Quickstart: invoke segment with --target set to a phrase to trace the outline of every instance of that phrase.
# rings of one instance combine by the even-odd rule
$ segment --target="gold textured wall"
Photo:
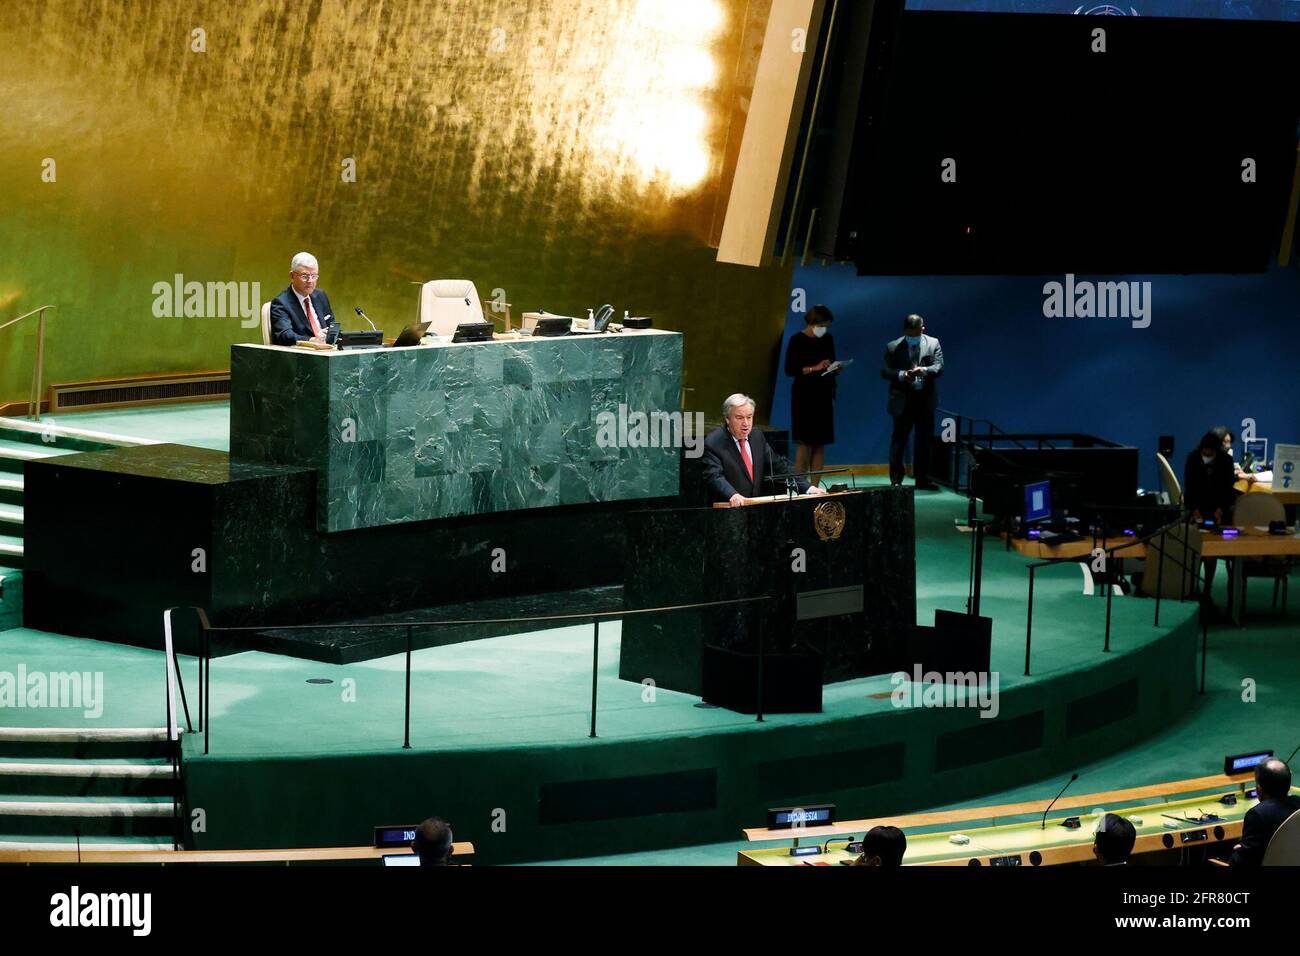
[[[238,316],[156,317],[157,282],[259,282],[264,300],[286,287],[290,256],[303,248],[320,258],[321,284],[340,314],[359,304],[391,334],[415,318],[417,280],[471,277],[485,300],[501,288],[516,314],[538,308],[577,314],[607,301],[686,333],[688,406],[710,411],[728,391],[745,390],[759,398],[765,416],[790,283],[790,269],[719,266],[708,243],[715,235],[770,0],[338,0],[195,3],[106,0],[0,2],[0,321],[50,300],[58,306],[48,334],[46,381],[59,382],[164,371],[228,367],[228,345],[259,338]],[[32,341],[0,331],[0,401],[26,397]]]

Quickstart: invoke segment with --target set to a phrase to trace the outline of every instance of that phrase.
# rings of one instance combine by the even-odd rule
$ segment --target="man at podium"
[[[704,444],[704,472],[712,501],[738,506],[746,504],[748,499],[770,494],[777,494],[786,491],[786,480],[773,477],[789,473],[791,469],[786,460],[768,447],[761,431],[753,428],[755,404],[748,396],[739,393],[729,396],[723,403],[724,426],[715,429],[706,438]],[[827,492],[801,476],[792,479],[800,494],[823,495]]]

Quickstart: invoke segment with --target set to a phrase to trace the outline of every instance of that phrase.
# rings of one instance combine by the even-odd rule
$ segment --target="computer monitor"
[[[1049,519],[1052,515],[1051,482],[1046,480],[1026,484],[1024,488],[1024,520],[1026,524],[1035,523]]]
[[[1267,464],[1268,439],[1251,439],[1243,442],[1243,457],[1242,466],[1247,469],[1255,465],[1263,466]]]

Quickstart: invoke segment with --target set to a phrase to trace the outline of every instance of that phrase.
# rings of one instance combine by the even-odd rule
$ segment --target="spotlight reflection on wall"
[[[724,12],[717,0],[628,0],[618,3],[588,6],[589,21],[583,37],[565,38],[547,70],[531,64],[530,75],[535,88],[534,128],[539,146],[561,167],[567,167],[575,149],[583,154],[582,172],[600,177],[603,189],[609,187],[608,177],[631,177],[640,189],[655,185],[673,194],[689,192],[704,183],[713,161],[709,134],[717,112],[713,102],[720,80],[714,49],[723,29]]]

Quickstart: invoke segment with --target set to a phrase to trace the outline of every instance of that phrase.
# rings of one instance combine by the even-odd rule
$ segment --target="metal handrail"
[[[1183,512],[1179,518],[1146,535],[1101,549],[1110,558],[1117,551],[1147,544],[1159,537],[1161,543],[1150,547],[1159,554],[1153,627],[1159,627],[1160,602],[1162,597],[1164,561],[1167,553],[1164,543],[1165,535],[1180,525],[1184,525],[1183,560],[1168,554],[1181,570],[1180,603],[1189,570],[1193,579],[1200,581],[1201,571],[1187,562],[1190,549],[1190,512]],[[1039,568],[1086,562],[1086,557],[1059,557],[1032,563],[1026,566],[1029,573],[1024,676],[1030,676],[1030,664],[1035,573]],[[1200,693],[1204,695],[1208,648],[1208,622],[1203,605],[1199,614],[1202,636]],[[1113,593],[1114,587],[1107,585],[1106,590],[1106,614],[1104,652],[1109,652]]]
[[[953,418],[958,426],[955,444],[962,447],[972,458],[967,470],[965,488],[959,480],[960,467],[959,458],[953,461],[951,478],[953,490],[959,493],[963,491],[969,492],[972,486],[971,472],[976,466],[974,462],[974,449],[979,447],[979,442],[985,442],[985,450],[993,451],[993,443],[998,436],[1010,438],[1018,448],[1024,449],[1027,447],[1018,439],[989,419],[972,417],[946,408],[938,407],[935,414]],[[975,435],[975,424],[987,425],[988,433],[984,435]],[[967,423],[967,429],[964,434],[962,426],[963,422]]]
[[[176,698],[179,689],[181,707],[184,711],[188,732],[193,733],[194,729],[190,716],[182,678],[176,658],[172,629],[172,614],[177,608],[167,608],[164,612],[164,645],[166,700],[166,725],[169,755],[172,772],[173,817],[175,822],[173,837],[173,848],[178,851],[184,844],[184,823],[186,816],[182,811],[181,765],[182,761],[180,731]],[[202,608],[194,607],[202,626],[206,627],[208,623],[206,614]]]
[[[40,409],[40,398],[43,370],[44,353],[45,311],[57,308],[52,305],[44,305],[19,316],[0,325],[0,331],[34,315],[38,315],[37,347],[34,362],[33,378],[29,398],[28,419],[35,420],[39,417]]]
[[[410,749],[411,662],[414,628],[479,624],[510,624],[547,621],[590,621],[593,627],[592,707],[589,737],[596,737],[597,680],[599,657],[599,625],[602,620],[686,610],[755,604],[772,600],[771,594],[748,597],[657,607],[504,618],[416,620],[361,623],[327,623],[292,625],[254,625],[211,627],[203,608],[194,607],[200,619],[199,680],[199,728],[204,737],[203,754],[210,753],[211,696],[210,683],[212,650],[211,635],[218,634],[280,630],[349,629],[406,628],[404,738],[403,749]],[[760,629],[757,652],[757,722],[763,722],[763,673],[766,650]],[[171,608],[164,613],[164,624],[170,645]],[[182,702],[184,691],[181,684]]]

